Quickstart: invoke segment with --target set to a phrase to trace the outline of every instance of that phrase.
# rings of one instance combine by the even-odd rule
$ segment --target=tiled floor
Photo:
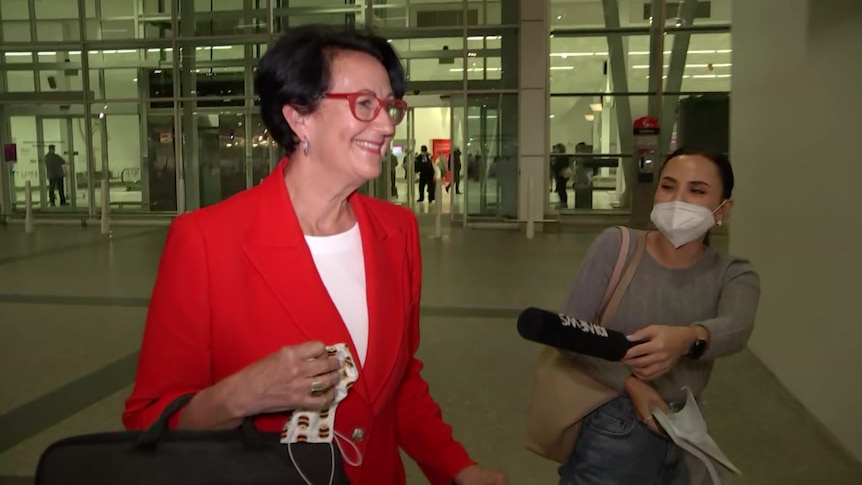
[[[147,300],[164,240],[165,229],[116,229],[110,239],[100,235],[97,228],[37,227],[35,234],[25,234],[21,226],[0,227],[0,484],[30,484],[39,455],[52,441],[69,435],[120,428],[120,412],[131,387]],[[423,255],[425,263],[423,341],[419,356],[426,361],[425,376],[459,438],[479,461],[507,470],[512,484],[555,484],[555,466],[525,451],[522,444],[523,423],[537,348],[519,338],[514,327],[517,311],[528,305],[557,309],[581,258],[596,232],[544,234],[529,242],[517,232],[447,230],[443,239],[423,238]],[[703,404],[715,438],[746,475],[733,483],[752,484],[862,484],[862,466],[849,458],[805,411],[798,406],[751,353],[745,352],[719,362]],[[410,483],[425,483],[414,464],[407,463]]]

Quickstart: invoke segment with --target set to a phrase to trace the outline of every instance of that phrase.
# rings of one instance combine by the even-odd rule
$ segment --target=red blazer
[[[128,429],[142,429],[152,424],[169,402],[182,394],[199,391],[288,345],[319,339],[327,344],[347,342],[356,356],[348,331],[320,279],[282,179],[286,158],[260,185],[220,203],[176,218],[169,231],[149,309],[134,390],[126,403],[123,421]],[[449,485],[457,473],[474,463],[452,434],[420,373],[423,364],[413,356],[418,348],[421,283],[421,259],[417,221],[410,211],[383,201],[356,194],[349,197],[360,227],[366,272],[369,325],[368,353],[357,383],[337,408],[335,429],[346,437],[351,437],[364,455],[361,467],[344,466],[353,485],[404,484],[405,476],[399,452],[399,445],[416,461],[433,484]],[[256,417],[257,428],[267,431],[280,431],[287,418],[283,414]]]

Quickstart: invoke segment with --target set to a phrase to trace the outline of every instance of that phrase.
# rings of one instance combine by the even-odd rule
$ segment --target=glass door
[[[93,141],[94,176],[93,180],[94,200],[97,211],[103,206],[101,186],[102,180],[108,183],[107,203],[112,212],[118,211],[139,213],[154,210],[164,210],[164,204],[157,202],[153,195],[161,196],[159,186],[154,189],[154,184],[161,184],[160,175],[153,170],[157,165],[163,168],[165,159],[159,151],[157,144],[163,143],[171,144],[172,134],[169,127],[166,136],[155,136],[156,144],[150,144],[149,138],[152,125],[162,123],[157,110],[144,111],[138,103],[110,103],[94,106],[93,113],[99,112],[93,119],[90,130]],[[83,124],[78,131],[87,136]]]
[[[143,207],[153,212],[175,212],[177,208],[177,166],[176,159],[177,139],[175,135],[173,113],[169,110],[161,110],[147,112],[146,129],[146,149],[147,157],[144,169],[146,179],[146,183],[142,188]]]
[[[220,111],[208,111],[199,111],[196,116],[200,177],[200,206],[204,207],[218,202],[238,193],[246,188],[246,135],[244,113]]]
[[[465,182],[467,173],[465,136],[466,130],[466,111],[465,96],[453,95],[450,99],[450,109],[451,151],[447,167],[450,172],[448,192],[450,203],[450,221],[464,221],[464,201],[467,196],[467,186]]]
[[[466,166],[465,185],[465,212],[470,217],[516,218],[517,214],[517,193],[518,179],[517,156],[517,98],[507,94],[500,95],[469,95],[466,110],[466,141],[462,156],[462,164]]]
[[[412,143],[411,135],[414,117],[413,108],[408,108],[404,118],[401,123],[396,126],[394,138],[391,142],[389,176],[389,200],[397,204],[410,207],[412,190],[410,186],[409,179],[412,162],[410,154]]]
[[[415,109],[409,108],[405,119],[407,138],[406,149],[404,150],[403,161],[406,194],[408,207],[415,209],[417,195],[418,183],[415,172],[414,159],[418,150],[416,146],[415,129]]]
[[[468,130],[466,162],[468,166],[467,190],[470,195],[467,201],[466,208],[468,215],[496,215],[496,207],[498,199],[498,188],[495,164],[497,160],[498,151],[496,145],[496,126],[497,118],[496,109],[488,104],[488,100],[482,100],[478,103],[473,99],[467,109],[467,124]]]
[[[7,184],[11,206],[8,212],[18,211],[23,212],[25,208],[25,193],[27,182],[31,184],[33,207],[38,210],[41,206],[42,184],[44,173],[42,154],[43,150],[37,135],[39,123],[35,115],[20,115],[10,114],[3,120],[6,124],[11,141],[16,144],[17,162],[8,165],[8,180]]]
[[[278,162],[277,153],[278,148],[276,143],[271,140],[259,114],[251,114],[251,123],[247,123],[247,133],[251,142],[248,146],[251,155],[250,158],[251,166],[246,169],[251,178],[248,182],[249,187],[257,185],[270,174]]]
[[[34,192],[34,205],[41,210],[49,210],[84,212],[89,210],[93,196],[93,187],[90,182],[91,170],[95,165],[87,166],[87,155],[100,140],[94,139],[93,147],[88,147],[85,141],[85,121],[83,117],[37,117],[37,150],[39,158],[39,180],[38,203]],[[96,157],[90,157],[94,163]],[[97,138],[95,131],[92,135]]]

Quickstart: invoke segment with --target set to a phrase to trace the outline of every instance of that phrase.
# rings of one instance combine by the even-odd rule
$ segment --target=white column
[[[519,57],[518,158],[519,178],[518,191],[518,219],[528,220],[528,211],[532,211],[532,217],[537,220],[543,219],[547,196],[547,187],[549,156],[549,135],[549,27],[548,22],[549,4],[548,0],[520,0],[519,39]],[[535,190],[528,190],[531,180]],[[533,199],[528,202],[528,197]]]
[[[592,144],[594,153],[598,153],[601,145],[602,133],[602,126],[601,122],[602,118],[602,112],[594,112],[591,107],[589,111],[593,114],[592,129]],[[593,102],[590,104],[597,102],[599,98],[593,98]]]
[[[731,98],[731,158],[736,175],[735,202],[730,219],[730,248],[733,254],[750,260],[761,275],[762,292],[750,348],[803,406],[815,416],[856,459],[862,461],[862,396],[857,387],[862,360],[858,345],[862,338],[859,314],[862,232],[859,223],[859,186],[862,175],[859,142],[859,108],[862,104],[862,71],[858,48],[862,43],[862,5],[857,0],[814,2],[802,0],[733,0],[733,46],[745,46],[733,51],[733,94]]]

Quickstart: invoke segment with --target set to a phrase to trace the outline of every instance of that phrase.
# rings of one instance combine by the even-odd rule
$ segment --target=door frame
[[[230,107],[213,107],[195,108],[192,117],[192,125],[185,128],[193,131],[194,148],[197,160],[195,161],[197,182],[198,181],[196,205],[193,207],[203,207],[204,185],[204,171],[205,165],[200,158],[203,153],[201,130],[199,123],[199,117],[213,115],[218,117],[225,116],[231,116],[238,117],[243,126],[234,129],[234,138],[241,138],[244,145],[241,151],[243,157],[241,164],[243,171],[244,191],[255,185],[253,177],[253,145],[254,139],[248,135],[254,131],[253,125],[255,112],[246,107],[232,106]],[[221,137],[221,122],[219,118],[219,124],[214,128],[217,135]],[[223,191],[220,187],[219,202],[226,199],[223,195]],[[219,146],[219,150],[226,147]],[[188,207],[188,200],[186,200],[186,207]]]
[[[412,210],[416,210],[416,203],[415,168],[413,161],[415,157],[416,153],[415,122],[415,107],[408,107],[405,119],[407,131],[407,152],[409,155],[405,163],[405,168],[407,172],[407,206]]]
[[[12,214],[15,200],[13,195],[14,191],[12,176],[13,170],[19,161],[11,162],[7,162],[4,158],[0,164],[0,217],[4,222],[6,217]],[[0,140],[4,145],[11,142],[11,123],[5,106],[0,105],[0,121],[2,121],[2,128],[0,128]],[[4,85],[4,76],[0,75],[0,86]],[[0,38],[2,38],[2,33],[0,33]],[[4,62],[0,59],[0,63]]]
[[[94,163],[87,163],[93,152],[92,148],[86,140],[86,133],[80,137],[85,140],[83,150],[75,146],[75,141],[73,120],[86,121],[86,115],[44,115],[36,114],[35,117],[38,164],[40,199],[39,210],[46,210],[48,201],[47,192],[47,178],[44,163],[44,157],[47,152],[47,146],[51,143],[46,143],[44,124],[45,120],[59,120],[61,124],[61,130],[65,130],[68,143],[66,155],[67,169],[67,182],[66,186],[72,212],[81,212],[82,207],[78,207],[77,198],[78,191],[76,167],[81,158],[86,165],[87,183],[87,197],[86,212],[90,215],[95,214],[95,168]],[[103,170],[107,162],[107,142],[105,130],[103,129],[101,137],[102,158],[101,163]],[[104,120],[100,120],[102,128],[105,127]]]

